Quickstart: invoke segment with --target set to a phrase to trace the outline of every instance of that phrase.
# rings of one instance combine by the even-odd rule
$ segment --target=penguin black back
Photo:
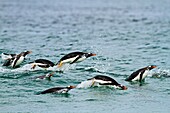
[[[52,62],[48,60],[44,59],[38,59],[33,62],[37,63],[48,64],[48,65],[53,67],[55,64]]]
[[[106,81],[110,81],[112,82],[108,84],[109,86],[109,84],[112,85],[121,85],[119,83],[112,78],[107,76],[102,75],[98,75],[94,77],[87,80],[92,80],[93,79]]]
[[[58,91],[64,88],[65,87],[53,87],[55,88],[51,88],[41,92],[40,94],[53,93]]]
[[[70,53],[62,57],[59,61],[59,62],[64,60],[67,59],[74,57],[78,56],[76,55],[80,55],[80,56],[84,54],[83,52],[74,52]]]
[[[57,87],[51,88],[41,92],[39,93],[41,94],[54,93],[66,93],[70,90],[76,87],[77,86],[68,86],[66,87]]]

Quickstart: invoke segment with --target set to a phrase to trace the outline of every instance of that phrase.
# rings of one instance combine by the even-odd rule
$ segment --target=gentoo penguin
[[[138,70],[132,73],[129,77],[124,80],[127,81],[137,81],[141,82],[145,79],[148,74],[149,71],[157,67],[158,66],[152,65],[151,65],[146,67],[145,67]]]
[[[112,86],[117,89],[119,89],[126,90],[127,88],[127,87],[120,84],[112,78],[107,76],[102,75],[98,75],[94,77],[87,80],[92,80],[92,85],[91,86],[99,85],[104,86]]]
[[[66,55],[59,60],[57,64],[59,68],[60,67],[64,64],[67,63],[71,64],[80,62],[84,60],[89,57],[94,56],[96,56],[96,54],[91,53],[77,52],[73,52],[71,53],[70,53]]]
[[[48,73],[45,75],[34,77],[31,79],[39,80],[48,79],[46,80],[51,80],[51,76],[53,76],[54,72],[52,73]]]
[[[7,60],[12,58],[16,56],[18,54],[12,54],[2,53],[1,56],[2,60]]]
[[[44,59],[38,59],[33,62],[31,62],[32,66],[31,70],[32,69],[33,69],[37,66],[38,66],[42,68],[46,68],[53,67],[55,64],[52,62],[48,60]]]
[[[31,53],[33,52],[31,51],[27,51],[23,52],[19,53],[21,54],[15,55],[11,58],[7,59],[4,63],[3,66],[11,66],[12,68],[16,68],[15,67],[20,65],[24,60],[26,55],[30,54]]]
[[[41,94],[54,93],[66,93],[70,90],[76,87],[77,86],[68,86],[66,87],[57,87],[51,88],[41,92],[39,93]]]

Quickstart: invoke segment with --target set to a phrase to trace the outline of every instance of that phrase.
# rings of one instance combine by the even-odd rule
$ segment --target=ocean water
[[[170,95],[170,22],[170,0],[43,0],[39,1],[33,0],[0,0],[0,54],[4,52],[9,53],[19,53],[26,50],[30,50],[34,52],[29,55],[19,68],[11,69],[2,66],[3,62],[0,58],[0,113],[16,113],[18,112],[37,113],[105,113],[113,112],[118,113],[135,113],[139,112],[152,113],[169,113],[170,109],[169,103]],[[98,74],[110,76],[123,85],[127,86],[129,90],[119,90],[103,87],[72,89],[68,94],[55,94],[37,95],[37,93],[46,89],[59,86],[77,85]],[[75,51],[80,51],[96,53],[97,56],[89,58],[83,62],[65,67],[63,73],[54,68],[46,70],[37,69],[32,71],[27,64],[36,59],[42,58],[50,60],[56,63],[60,58],[66,54]],[[134,84],[124,81],[125,78],[138,69],[150,65],[156,65],[159,67],[151,71],[144,84],[140,85],[137,83]],[[56,71],[51,81],[45,80],[36,81],[30,78],[48,73]]]

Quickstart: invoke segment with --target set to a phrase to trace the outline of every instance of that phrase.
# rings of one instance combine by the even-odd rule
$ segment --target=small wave
[[[90,99],[86,99],[85,101],[98,101],[98,99],[88,98]]]
[[[99,72],[101,71],[97,68],[93,67],[79,67],[75,69],[78,70],[83,71],[94,72]]]
[[[1,73],[8,72],[11,70],[9,69],[5,69],[7,68],[0,67],[0,71]]]
[[[78,70],[82,70],[92,72],[97,72],[103,74],[107,74],[109,73],[114,74],[112,72],[108,72],[108,70],[102,69],[95,67],[84,67],[86,68],[81,68]]]
[[[97,68],[93,67],[87,67],[83,69],[86,71],[95,72],[99,72],[101,71]]]

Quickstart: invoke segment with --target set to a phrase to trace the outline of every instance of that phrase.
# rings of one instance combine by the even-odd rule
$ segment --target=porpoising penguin
[[[158,66],[152,65],[145,67],[138,70],[132,73],[129,77],[124,80],[127,81],[137,81],[141,82],[144,81],[144,80],[148,74],[150,70],[151,70],[157,67]]]

